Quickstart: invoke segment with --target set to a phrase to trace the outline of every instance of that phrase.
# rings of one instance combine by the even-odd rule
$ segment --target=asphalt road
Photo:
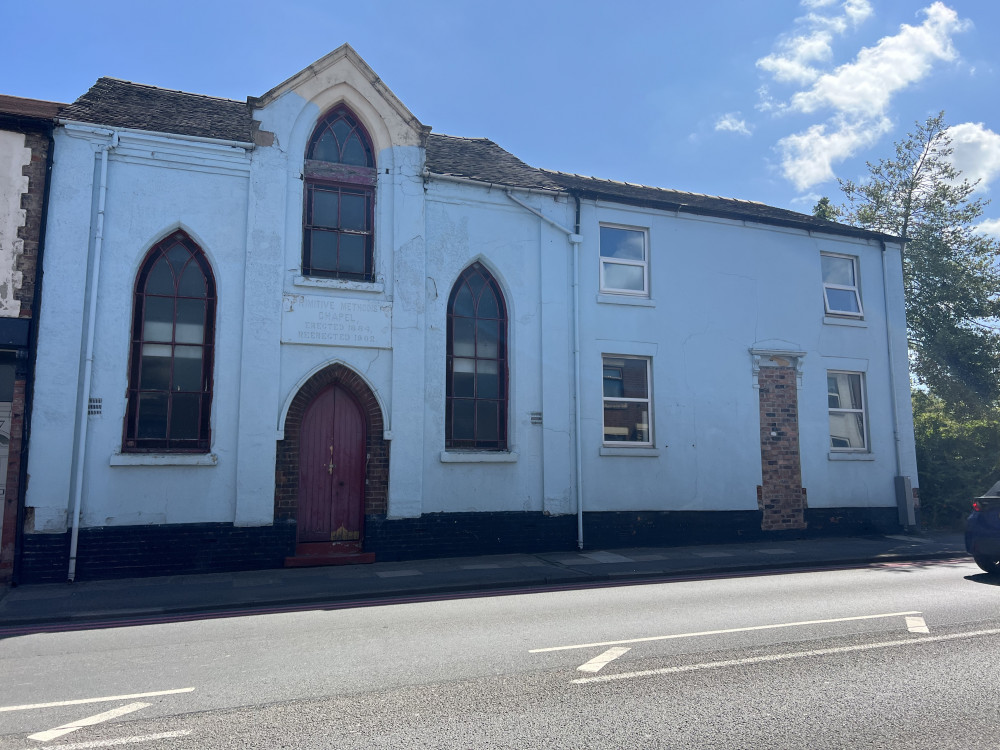
[[[967,563],[925,563],[859,570],[801,573],[315,611],[13,637],[0,641],[0,750],[31,747],[228,748],[536,748],[996,748],[1000,743],[1000,585]]]

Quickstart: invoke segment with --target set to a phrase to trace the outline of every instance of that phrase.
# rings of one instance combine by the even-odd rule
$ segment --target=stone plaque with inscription
[[[282,332],[281,339],[283,343],[391,349],[391,302],[363,300],[323,296],[285,293],[283,297]]]

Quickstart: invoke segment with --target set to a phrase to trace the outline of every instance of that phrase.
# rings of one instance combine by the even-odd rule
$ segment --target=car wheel
[[[995,557],[975,556],[974,559],[975,563],[985,572],[991,574],[995,574],[1000,573],[1000,560]]]

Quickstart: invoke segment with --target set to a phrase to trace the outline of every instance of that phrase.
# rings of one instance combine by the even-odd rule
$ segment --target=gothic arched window
[[[465,269],[454,285],[448,301],[447,318],[446,448],[465,448],[507,450],[508,364],[507,349],[507,310],[503,295],[497,282],[485,267],[477,262]]]
[[[305,192],[302,273],[308,276],[364,281],[374,281],[373,232],[376,167],[370,139],[362,125],[344,104],[331,109],[319,122],[309,140],[304,167]]]
[[[139,270],[134,292],[128,397],[123,449],[127,452],[207,452],[210,448],[210,418],[212,394],[212,371],[216,298],[215,282],[210,266],[202,251],[186,233],[179,230],[155,245],[147,254]]]

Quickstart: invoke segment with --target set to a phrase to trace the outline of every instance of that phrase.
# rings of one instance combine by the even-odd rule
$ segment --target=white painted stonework
[[[0,132],[0,205],[0,317],[17,317],[20,312],[20,303],[15,297],[15,291],[21,287],[22,275],[16,268],[17,258],[23,251],[23,242],[18,236],[18,229],[25,224],[25,212],[21,207],[21,196],[27,193],[29,178],[22,175],[22,168],[30,163],[31,152],[25,145],[23,134],[4,130]]]
[[[257,99],[253,115],[274,145],[205,143],[179,135],[130,133],[70,126],[56,129],[27,495],[34,532],[66,531],[76,485],[75,447],[85,430],[81,523],[82,527],[215,522],[261,527],[274,523],[276,449],[289,405],[311,375],[334,363],[355,371],[377,397],[390,443],[388,519],[443,512],[532,511],[554,516],[585,511],[755,511],[761,478],[760,417],[751,348],[802,352],[798,395],[801,468],[810,508],[891,507],[896,474],[916,478],[898,245],[754,223],[584,199],[579,208],[580,433],[575,430],[573,247],[563,230],[575,228],[577,207],[567,194],[512,193],[551,221],[543,221],[496,188],[424,174],[426,130],[351,50],[333,54]],[[218,285],[210,459],[122,458],[133,292],[140,263],[152,245],[179,228],[191,235],[208,257]],[[341,101],[349,105],[372,136],[376,153],[375,282],[339,282],[302,276],[303,155],[318,118]],[[507,302],[509,354],[508,447],[501,455],[445,450],[446,333],[448,296],[460,273],[477,260],[493,273]],[[649,358],[648,445],[604,444],[603,356]],[[831,458],[827,370],[864,372],[870,452]],[[648,237],[648,296],[601,293],[600,225],[640,228]],[[825,252],[857,256],[866,316],[860,321],[825,317],[820,255]],[[99,294],[86,297],[95,250],[99,149],[110,147]],[[97,305],[92,392],[78,396],[87,310]],[[16,280],[6,272],[17,250],[6,238],[0,252],[0,314],[12,314],[4,293]],[[0,224],[5,238],[21,217],[12,206],[13,186],[0,192]],[[78,398],[103,397],[103,413],[80,422]],[[20,159],[6,135],[0,134],[0,159]],[[898,465],[893,420],[900,426]],[[582,460],[577,485],[577,440]]]

